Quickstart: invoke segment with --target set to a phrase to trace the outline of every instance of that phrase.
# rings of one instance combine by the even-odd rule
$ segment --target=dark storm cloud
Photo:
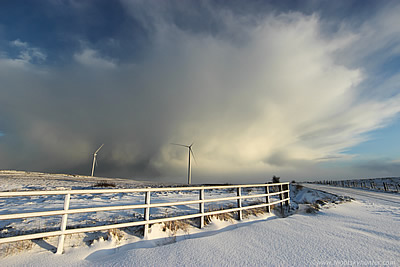
[[[360,66],[360,59],[366,55],[348,56],[353,46],[373,39],[368,33],[377,31],[373,24],[365,26],[362,31],[354,31],[354,25],[325,31],[334,17],[332,9],[320,7],[319,0],[293,6],[281,1],[276,2],[206,1],[72,1],[31,1],[21,10],[13,10],[13,4],[2,10],[0,22],[3,28],[0,56],[0,133],[0,168],[8,168],[89,174],[92,154],[101,143],[106,144],[98,156],[97,175],[133,177],[144,179],[168,177],[176,181],[185,181],[187,151],[169,143],[193,143],[198,163],[193,170],[204,181],[219,178],[231,181],[240,175],[261,176],[270,171],[294,174],[296,168],[311,166],[322,159],[341,158],[344,150],[364,140],[363,134],[387,124],[389,119],[396,115],[400,108],[398,96],[391,99],[376,96],[360,98],[361,86],[369,77]],[[398,28],[394,26],[377,36],[385,42],[393,39]],[[338,11],[356,2],[344,1],[335,6]],[[397,96],[393,83],[381,86]],[[32,17],[21,16],[31,5]]]
[[[355,163],[352,167],[354,174],[356,174],[351,177],[358,178],[363,178],[386,177],[398,177],[400,172],[400,161],[396,160],[393,160],[389,158],[374,158],[376,159],[363,160],[365,161]]]
[[[375,11],[381,8],[378,1],[279,1],[227,1],[133,1],[129,0],[113,1],[102,0],[92,1],[58,0],[36,0],[32,1],[14,0],[10,1],[6,0],[1,2],[0,15],[0,32],[5,40],[14,40],[22,38],[33,46],[42,48],[49,55],[48,63],[68,62],[73,54],[84,44],[88,44],[93,48],[101,51],[102,55],[107,55],[117,59],[121,62],[128,62],[141,59],[153,41],[153,35],[158,31],[161,24],[167,23],[187,32],[207,35],[233,37],[236,33],[230,29],[225,15],[233,15],[232,19],[245,18],[246,23],[255,23],[269,14],[278,14],[290,12],[301,12],[307,15],[318,14],[328,22],[320,25],[331,26],[337,25],[338,18],[355,25],[373,16]]]
[[[373,172],[374,173],[379,173],[383,176],[386,176],[391,175],[394,173],[400,173],[400,162],[396,161],[384,160],[374,160],[362,164],[359,166],[361,170],[362,169],[364,168]]]

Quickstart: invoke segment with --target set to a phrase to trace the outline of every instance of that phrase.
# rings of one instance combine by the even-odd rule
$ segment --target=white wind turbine
[[[93,156],[94,154],[93,159],[92,170],[91,174],[92,178],[94,174],[95,164],[97,164],[96,159],[97,154],[99,151],[104,145],[103,143],[94,153]]]
[[[189,153],[188,162],[188,184],[191,184],[191,154],[192,154],[194,161],[195,159],[195,158],[194,154],[192,150],[193,142],[192,144],[188,146],[188,145],[177,144],[175,143],[170,143],[173,145],[182,146],[188,148],[188,155]]]

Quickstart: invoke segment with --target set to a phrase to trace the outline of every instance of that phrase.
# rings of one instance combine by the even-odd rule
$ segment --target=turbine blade
[[[189,146],[181,144],[174,143],[170,143],[170,144],[180,146],[187,147],[188,149]]]
[[[197,166],[197,161],[194,155],[194,153],[192,149],[191,150],[191,146],[189,149],[191,153],[196,164]]]
[[[95,154],[99,152],[98,151],[105,145],[103,144],[96,150]]]

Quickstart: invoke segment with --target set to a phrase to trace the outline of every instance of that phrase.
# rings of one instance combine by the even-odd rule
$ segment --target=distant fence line
[[[331,181],[327,180],[323,181],[319,181],[315,183],[337,186],[345,187],[362,188],[378,190],[382,190],[388,192],[400,192],[400,184],[384,182],[380,183],[377,183],[372,180],[353,180]]]
[[[204,221],[205,217],[223,213],[238,212],[238,219],[242,220],[242,211],[255,208],[266,207],[268,212],[271,212],[271,207],[278,204],[283,205],[289,205],[290,198],[289,193],[289,183],[276,183],[274,184],[258,184],[211,186],[183,187],[153,188],[127,189],[105,189],[83,190],[41,191],[0,192],[0,198],[4,198],[28,196],[64,195],[64,206],[62,210],[7,214],[0,215],[0,220],[6,220],[36,217],[62,215],[60,226],[60,230],[0,238],[0,244],[18,241],[36,239],[55,236],[59,236],[57,250],[57,254],[61,254],[63,250],[65,235],[79,233],[100,231],[121,228],[136,226],[144,226],[144,237],[147,237],[149,225],[152,224],[185,219],[200,218],[200,228],[204,227]],[[68,214],[87,213],[105,211],[132,210],[134,209],[144,209],[144,220],[138,221],[72,229],[67,229]],[[144,204],[127,205],[117,206],[107,206],[88,208],[69,209],[70,203],[71,195],[96,194],[125,193],[134,193],[139,192],[144,193]],[[199,204],[198,213],[180,216],[170,217],[155,219],[150,219],[150,208],[186,205],[192,204]],[[186,201],[159,203],[151,203],[151,192],[166,192],[168,191],[198,191],[199,195],[199,199]],[[212,190],[214,189],[223,189],[236,190],[236,196],[231,197],[215,198],[205,199],[205,190]],[[228,201],[233,201],[237,203],[237,207],[213,211],[205,211],[205,203]],[[251,195],[242,195],[243,188],[264,188],[266,193]],[[265,200],[260,204],[244,206],[242,200],[250,198],[262,198]],[[279,196],[279,200],[271,201],[271,196]]]

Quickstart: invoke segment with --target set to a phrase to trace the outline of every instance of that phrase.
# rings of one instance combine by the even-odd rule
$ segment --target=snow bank
[[[400,255],[398,245],[400,234],[397,226],[400,213],[396,211],[395,216],[389,212],[383,212],[380,206],[369,207],[357,202],[352,202],[328,209],[324,209],[316,216],[296,214],[287,218],[268,217],[257,221],[248,221],[235,224],[215,223],[207,226],[204,230],[188,235],[169,243],[159,244],[153,240],[145,240],[113,247],[112,243],[105,241],[93,245],[89,248],[69,249],[62,255],[55,255],[49,252],[44,252],[39,254],[27,253],[2,259],[2,266],[266,266],[277,265],[282,266],[331,265],[385,265],[398,266],[398,259]],[[156,237],[160,237],[162,229],[158,227]]]
[[[281,265],[398,265],[399,252],[400,230],[397,226],[400,218],[400,207],[380,203],[360,202],[356,201],[340,205],[336,204],[349,199],[338,196],[335,192],[327,193],[293,185],[291,189],[292,205],[300,208],[291,216],[284,218],[271,214],[230,222],[213,219],[203,230],[190,226],[182,230],[172,231],[161,224],[152,225],[148,238],[144,239],[131,229],[122,229],[115,232],[90,233],[67,236],[64,255],[56,255],[51,251],[55,243],[50,239],[37,241],[30,251],[1,257],[1,266],[173,266],[228,266]],[[303,212],[302,207],[315,204],[324,208],[316,216]],[[50,183],[53,187],[60,186],[59,182],[66,179],[47,181],[49,180],[37,178],[35,186],[44,187]],[[190,197],[190,195],[159,194],[160,199]],[[32,205],[40,206],[42,202],[31,198]],[[26,185],[19,178],[19,187],[27,189]],[[2,209],[13,208],[9,203],[3,204]],[[96,200],[103,204],[110,200],[100,198]],[[42,205],[56,205],[50,199]],[[82,186],[72,178],[68,178],[76,186]],[[112,196],[124,200],[123,196]],[[77,205],[88,200],[82,199]],[[132,196],[125,201],[132,201]],[[28,225],[27,220],[21,225]]]

